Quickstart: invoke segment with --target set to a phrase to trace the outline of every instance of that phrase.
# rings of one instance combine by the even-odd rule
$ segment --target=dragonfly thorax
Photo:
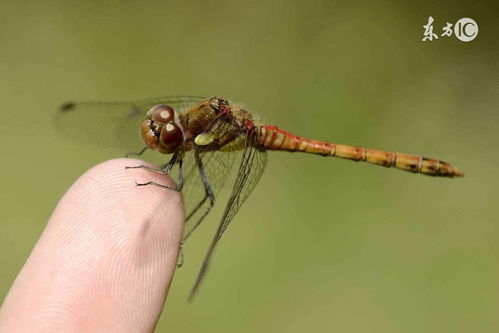
[[[204,132],[212,125],[214,120],[218,118],[223,112],[228,112],[229,106],[228,102],[221,98],[216,97],[212,97],[207,101],[200,103],[194,107],[187,111],[185,125],[187,139],[192,138],[199,134]]]

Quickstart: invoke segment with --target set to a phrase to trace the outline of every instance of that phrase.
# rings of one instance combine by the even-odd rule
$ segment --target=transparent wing
[[[184,229],[184,240],[186,240],[194,230],[201,223],[211,207],[211,202],[202,179],[199,167],[194,158],[194,152],[187,152],[188,161],[186,167],[185,183],[182,192],[184,197],[186,222]],[[238,152],[228,152],[212,151],[210,152],[201,152],[200,157],[208,183],[215,198],[215,202],[220,191],[223,187],[238,155]]]
[[[196,146],[194,150],[187,153],[189,160],[186,170],[184,187],[183,192],[185,204],[186,222],[184,230],[184,241],[188,238],[197,226],[199,226],[212,207],[212,199],[216,203],[217,197],[232,171],[235,162],[242,153],[243,149],[232,151],[226,151],[215,149],[211,147]],[[238,125],[226,118],[220,118],[209,126],[206,130],[220,137],[228,133],[235,133],[239,134],[241,131]],[[199,157],[198,161],[194,160],[196,152]],[[211,198],[208,192],[211,192]]]
[[[261,150],[254,145],[254,137],[249,134],[246,139],[245,149],[242,153],[241,160],[236,179],[222,219],[212,241],[208,249],[207,253],[192,290],[188,299],[192,300],[196,293],[206,273],[215,248],[218,242],[231,221],[254,188],[262,175],[266,162],[266,154],[264,150]]]
[[[168,96],[127,102],[69,102],[62,105],[56,117],[56,126],[58,131],[65,136],[79,142],[89,143],[103,146],[124,148],[128,151],[142,147],[143,145],[139,132],[140,123],[149,109],[153,106],[159,104],[168,104],[177,111],[181,112],[204,100],[204,97],[196,96]]]

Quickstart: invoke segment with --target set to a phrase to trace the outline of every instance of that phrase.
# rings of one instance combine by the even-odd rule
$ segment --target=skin
[[[152,332],[161,313],[175,269],[184,225],[183,201],[180,193],[165,190],[155,186],[136,187],[135,182],[155,181],[174,187],[173,181],[169,177],[139,169],[125,170],[125,166],[148,165],[144,161],[129,159],[118,159],[105,162],[89,170],[76,181],[61,199],[40,238],[8,293],[0,310],[0,332]]]

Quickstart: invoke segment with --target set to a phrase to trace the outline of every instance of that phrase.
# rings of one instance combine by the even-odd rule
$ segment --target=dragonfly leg
[[[205,203],[208,198],[208,197],[205,193],[205,195],[201,201],[199,201],[199,202],[196,206],[186,218],[186,221],[190,221],[189,220],[200,208]]]
[[[161,187],[167,189],[177,191],[177,192],[182,190],[184,185],[184,167],[182,158],[181,157],[178,161],[179,169],[179,177],[177,185],[173,187],[155,182],[151,181],[150,181],[143,183],[136,183],[137,186],[142,186],[153,185]],[[165,174],[169,172],[171,168],[168,171],[156,169],[141,165],[142,166],[132,167],[126,167],[129,168],[141,168],[157,172],[161,174]]]
[[[168,174],[177,160],[179,154],[177,153],[172,156],[172,157],[168,163],[162,166],[158,169],[159,168],[153,168],[145,165],[133,166],[125,166],[125,169],[143,169],[157,173],[162,174]]]
[[[176,264],[177,268],[178,268],[182,267],[184,263],[184,259],[183,244],[185,242],[181,241],[180,244],[180,250],[179,257]]]
[[[141,165],[137,166],[125,166],[125,169],[143,169],[157,173],[162,174],[168,174],[168,172],[164,171],[164,169],[163,168],[159,169],[150,167],[145,165]]]
[[[135,182],[136,186],[144,186],[153,185],[164,188],[170,190],[176,191],[180,191],[182,189],[178,189],[178,186],[173,187],[162,184],[155,182],[151,181],[147,181],[149,182],[141,183]]]
[[[187,234],[183,237],[184,242],[194,231],[201,223],[208,214],[214,205],[215,201],[215,197],[212,190],[205,173],[204,167],[201,159],[198,153],[195,153],[195,156],[198,167],[205,190],[205,195],[204,197],[193,210],[187,218],[187,220],[195,214],[203,204],[207,201],[205,200],[210,199],[209,206]]]
[[[161,170],[162,170],[166,173],[170,172],[177,160],[180,154],[179,152],[176,152],[172,157],[168,163],[162,166],[161,165]],[[179,168],[182,169],[181,171],[183,172],[182,165],[182,155],[179,161]]]
[[[144,148],[143,148],[138,152],[130,152],[126,153],[125,157],[134,156],[139,156],[143,154],[148,148],[146,145]]]
[[[198,153],[196,153],[195,156],[198,167],[204,187],[205,187],[206,196],[208,196],[209,197],[211,206],[213,206],[214,205],[215,197],[208,180],[205,171],[202,161]]]

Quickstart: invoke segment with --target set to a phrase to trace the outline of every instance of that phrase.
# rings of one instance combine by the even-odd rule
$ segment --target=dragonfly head
[[[178,116],[172,107],[163,104],[152,107],[147,114],[147,118],[141,123],[140,132],[143,140],[148,147],[159,151],[166,154],[173,153],[176,149],[184,140],[183,130],[178,118]]]

